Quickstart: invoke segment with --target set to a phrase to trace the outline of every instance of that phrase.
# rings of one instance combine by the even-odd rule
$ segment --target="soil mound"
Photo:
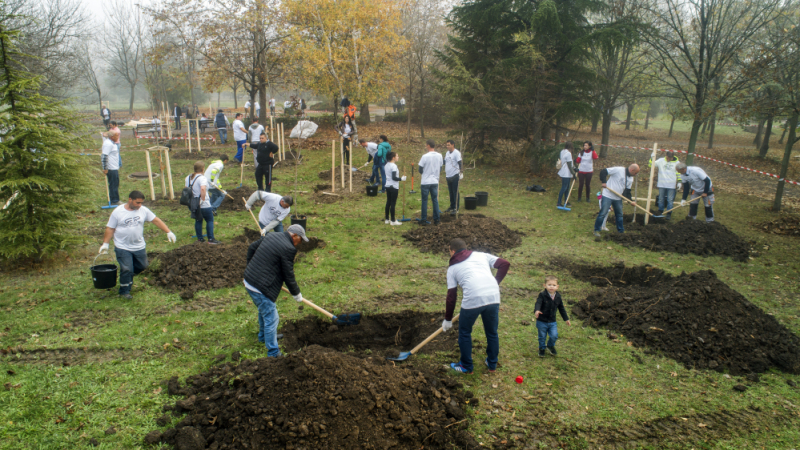
[[[206,160],[214,158],[219,159],[222,155],[226,154],[222,152],[199,151],[194,150],[190,153],[187,149],[182,151],[176,151],[170,153],[170,159],[193,160],[197,161],[202,160]],[[235,151],[233,154],[227,153],[228,158],[232,158],[235,154]]]
[[[691,253],[703,256],[727,256],[739,262],[747,261],[751,250],[751,245],[723,225],[717,222],[708,223],[702,220],[686,219],[673,224],[651,224],[647,226],[626,223],[626,233],[608,233],[605,238],[626,246],[642,247],[654,251],[664,251],[685,254]],[[609,223],[609,227],[613,227],[613,223]]]
[[[155,430],[144,439],[148,443],[165,442],[181,449],[291,448],[296,449],[414,449],[479,448],[466,430],[464,407],[473,394],[462,392],[460,383],[411,368],[380,365],[317,346],[311,347],[278,359],[264,358],[220,365],[186,380],[187,387],[181,389],[176,377],[168,382],[169,395],[183,395],[187,398],[167,407],[177,414],[187,413],[183,420],[162,434]]]
[[[442,223],[437,226],[432,225],[423,227],[416,227],[402,236],[413,243],[420,251],[434,253],[448,253],[450,241],[455,238],[464,239],[469,249],[484,252],[491,253],[496,255],[503,251],[520,245],[523,233],[512,230],[498,220],[480,215],[460,215],[457,220]]]
[[[756,225],[757,228],[766,233],[798,237],[800,237],[800,217],[794,216],[784,216],[774,220],[761,223]]]
[[[572,308],[574,314],[594,327],[609,328],[619,332],[636,345],[659,351],[689,368],[726,370],[735,375],[764,372],[773,367],[792,373],[800,373],[800,339],[776,320],[718,279],[713,271],[700,271],[688,275],[684,273],[677,277],[668,277],[651,285],[636,285],[625,287],[610,287],[591,294]]]
[[[227,195],[217,210],[238,212],[245,210],[244,205],[243,197],[246,201],[256,189],[244,186],[233,189],[227,190],[228,194],[234,199],[230,199]],[[263,201],[257,201],[254,205],[254,213],[257,216],[258,208],[263,205]]]

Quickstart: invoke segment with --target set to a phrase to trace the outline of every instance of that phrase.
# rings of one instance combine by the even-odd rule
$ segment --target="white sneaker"
[[[394,226],[398,226],[402,225],[402,222],[398,221],[392,221],[394,222],[390,222],[390,225]]]
[[[390,220],[386,219],[385,219],[384,223],[386,224],[390,224],[391,223]]]
[[[602,231],[609,231],[609,230],[608,228],[604,226],[604,227],[601,228]]]

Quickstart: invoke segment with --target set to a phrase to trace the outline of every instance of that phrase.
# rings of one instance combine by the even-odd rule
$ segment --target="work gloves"
[[[686,206],[687,204],[686,200],[681,200],[680,205],[682,207]]]
[[[442,330],[445,332],[450,331],[448,330],[452,329],[452,321],[444,320],[442,323]]]
[[[401,179],[401,181],[406,181],[407,176],[406,178],[406,176],[402,176]]]
[[[459,173],[459,180],[462,180],[464,177],[463,171],[462,173]]]
[[[260,230],[262,231],[260,232],[261,236],[265,236],[268,231],[269,231],[266,227]]]
[[[167,234],[168,241],[171,243],[175,243],[176,242],[176,238],[175,234],[170,231]]]
[[[109,250],[109,244],[107,243],[103,243],[101,246],[99,251],[98,254],[107,254]]]
[[[245,209],[249,211],[251,210],[251,205],[247,204],[245,204]]]
[[[298,301],[296,302],[301,302],[303,301],[303,297],[301,293],[300,293],[296,295],[293,295],[294,300]]]

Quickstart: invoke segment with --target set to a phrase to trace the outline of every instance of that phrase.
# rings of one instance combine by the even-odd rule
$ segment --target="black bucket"
[[[487,206],[488,204],[488,196],[489,196],[488,192],[476,192],[475,195],[477,199],[477,206]]]
[[[367,187],[366,185],[366,190],[367,196],[374,197],[378,196],[378,186],[368,185]]]
[[[97,289],[109,289],[115,287],[117,283],[117,276],[118,268],[116,264],[107,264],[95,265],[93,261],[93,264],[90,268],[94,286]],[[96,260],[99,255],[94,260],[96,263]]]
[[[292,225],[297,224],[302,226],[304,230],[307,230],[306,226],[307,220],[307,216],[304,215],[300,216],[296,216],[292,215],[290,220],[291,224]]]
[[[468,196],[464,198],[465,205],[465,209],[468,210],[474,210],[477,208],[478,202],[478,198],[476,197]]]

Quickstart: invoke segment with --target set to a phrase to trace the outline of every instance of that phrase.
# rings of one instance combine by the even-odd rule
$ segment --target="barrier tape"
[[[174,137],[170,138],[166,137],[141,136],[140,136],[136,139],[149,139],[172,140],[188,140],[190,139],[194,141],[197,140],[197,137],[188,138],[184,136],[178,137]],[[212,141],[216,143],[216,139],[213,137],[201,137],[200,140],[203,141]]]

